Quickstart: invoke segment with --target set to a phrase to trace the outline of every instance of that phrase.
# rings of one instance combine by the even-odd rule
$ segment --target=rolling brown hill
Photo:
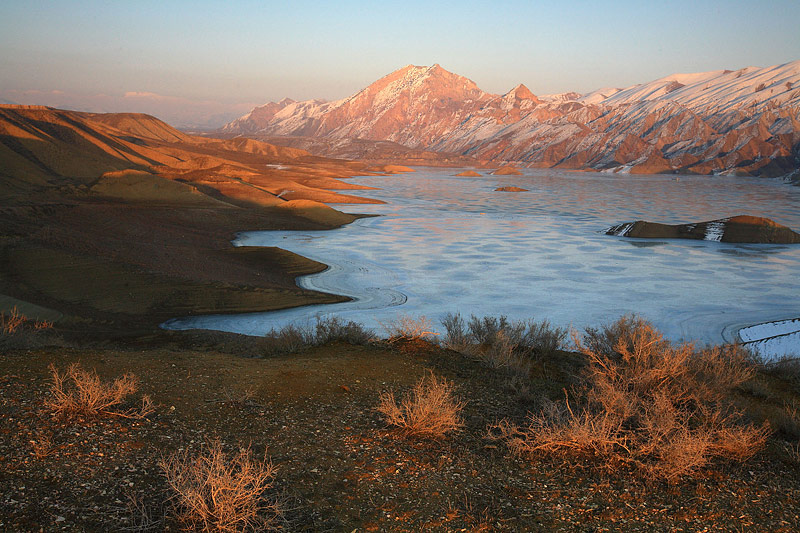
[[[230,242],[238,231],[273,229],[327,230],[353,221],[357,216],[339,212],[324,203],[368,203],[374,200],[333,191],[366,189],[340,179],[368,172],[363,164],[314,156],[298,148],[282,147],[250,139],[212,139],[187,135],[149,115],[86,113],[35,106],[0,106],[0,311],[9,311],[13,305],[46,318],[60,317],[59,328],[80,335],[135,335],[150,331],[167,318],[189,314],[269,310],[306,304],[341,301],[340,297],[297,288],[294,276],[318,271],[326,266],[276,248],[249,250],[231,247]]]
[[[163,178],[191,184],[198,192],[230,204],[276,205],[290,199],[301,199],[356,203],[370,201],[332,192],[328,189],[355,189],[359,187],[336,180],[350,175],[364,167],[353,163],[316,157],[303,150],[276,146],[250,139],[223,140],[189,136],[151,116],[131,113],[113,114],[82,113],[37,106],[0,106],[0,177],[0,194],[12,199],[31,186],[39,190],[52,186],[77,185],[93,186],[105,173],[132,170],[153,174],[154,178]],[[108,191],[110,184],[107,178],[104,189]]]

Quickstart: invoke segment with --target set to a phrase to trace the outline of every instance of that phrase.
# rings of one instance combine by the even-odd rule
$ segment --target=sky
[[[349,96],[383,76],[406,65],[440,65],[450,71],[470,78],[484,91],[501,94],[522,82],[536,94],[591,91],[603,87],[624,87],[679,73],[782,64],[800,58],[800,4],[797,0],[735,1],[528,1],[360,1],[314,2],[137,0],[67,1],[0,1],[0,102],[44,105],[98,112],[138,111],[151,113],[179,127],[219,126],[261,104],[285,98],[333,100]]]

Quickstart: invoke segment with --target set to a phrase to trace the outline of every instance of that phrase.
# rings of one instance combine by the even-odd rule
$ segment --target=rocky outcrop
[[[734,243],[800,244],[800,234],[767,218],[743,215],[734,217],[690,224],[671,225],[642,221],[628,222],[611,227],[605,233],[609,235],[637,238],[673,239],[678,238]]]
[[[454,176],[461,177],[480,177],[481,175],[480,173],[470,170],[468,171],[464,171],[457,174]]]
[[[724,174],[768,176],[787,176],[800,169],[800,60],[782,65],[674,75],[622,89],[604,89],[583,95],[571,93],[538,97],[522,84],[502,96],[483,92],[473,81],[447,71],[440,66],[422,67],[409,65],[381,79],[351,97],[333,102],[284,100],[262,106],[224,127],[229,134],[306,136],[338,140],[353,139],[395,142],[410,148],[472,157],[481,161],[522,166],[641,173]],[[337,149],[335,144],[319,144],[319,155],[334,155],[325,151]]]
[[[497,192],[526,192],[530,190],[522,188],[515,186],[504,186],[506,187],[501,187],[494,189]]]

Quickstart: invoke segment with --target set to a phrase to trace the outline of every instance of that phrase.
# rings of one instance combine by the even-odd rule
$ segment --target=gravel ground
[[[487,425],[505,416],[522,422],[535,394],[520,395],[509,388],[502,376],[460,356],[419,342],[400,347],[330,344],[291,355],[264,359],[248,359],[209,350],[154,348],[139,351],[121,350],[47,349],[0,354],[0,531],[163,531],[183,529],[170,512],[168,486],[157,462],[179,448],[197,451],[217,437],[230,452],[250,445],[257,457],[267,453],[279,470],[270,496],[281,500],[285,510],[280,526],[286,531],[795,531],[800,519],[800,466],[777,440],[764,452],[744,464],[717,463],[678,484],[650,481],[622,467],[546,457],[536,460],[513,458],[502,444],[487,438]],[[62,418],[44,407],[50,385],[49,363],[63,369],[73,361],[109,380],[131,371],[139,377],[142,393],[150,394],[158,408],[144,420],[105,416],[93,418]],[[405,391],[430,370],[453,381],[461,399],[466,401],[464,430],[443,440],[417,440],[386,426],[375,409],[382,390]],[[549,369],[536,387],[548,395],[557,395],[570,373]]]

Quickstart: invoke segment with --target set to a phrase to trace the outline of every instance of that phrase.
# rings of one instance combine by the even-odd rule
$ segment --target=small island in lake
[[[703,240],[732,243],[796,244],[800,242],[800,235],[789,228],[766,218],[747,215],[742,215],[733,217],[697,223],[670,225],[644,221],[627,222],[607,228],[605,234],[635,238],[673,238]]]
[[[504,187],[499,187],[494,190],[497,192],[526,192],[530,190],[522,188],[515,186],[506,186]]]
[[[523,174],[513,166],[507,165],[499,168],[491,173],[493,175],[519,175]]]

